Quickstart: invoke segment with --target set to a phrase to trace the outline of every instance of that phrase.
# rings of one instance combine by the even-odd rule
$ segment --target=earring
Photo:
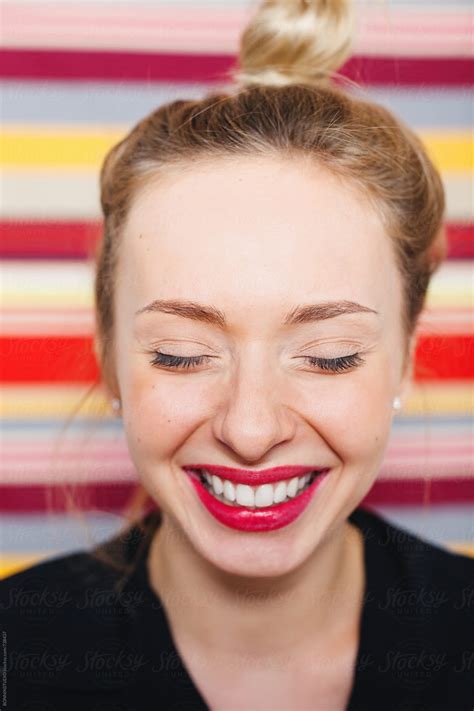
[[[121,406],[121,402],[119,398],[114,397],[111,401],[111,405],[114,411],[118,414],[118,410],[119,411]]]
[[[393,401],[393,409],[397,410],[401,409],[401,401],[399,396],[396,396]]]

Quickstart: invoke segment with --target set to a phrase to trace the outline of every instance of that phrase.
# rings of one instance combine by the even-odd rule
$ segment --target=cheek
[[[203,407],[206,403],[204,385],[198,386],[188,384],[184,386],[182,378],[178,375],[164,374],[160,376],[152,371],[151,374],[138,372],[131,377],[124,392],[124,399],[127,403],[127,411],[122,419],[131,456],[136,466],[142,465],[148,461],[156,463],[160,460],[171,457],[175,451],[192,433],[204,412]]]
[[[390,370],[380,367],[360,371],[357,375],[335,376],[333,387],[329,381],[324,386],[324,390],[315,395],[314,400],[320,402],[321,406],[317,416],[313,418],[313,426],[321,435],[327,444],[343,462],[347,464],[373,460],[378,462],[383,456],[390,434],[392,419],[391,398],[392,388]]]

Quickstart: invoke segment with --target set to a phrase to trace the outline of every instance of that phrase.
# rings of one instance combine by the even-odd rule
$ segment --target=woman
[[[430,278],[444,254],[442,181],[416,136],[382,107],[357,99],[329,82],[350,52],[351,15],[344,0],[304,2],[275,0],[262,6],[243,35],[236,88],[195,101],[176,101],[149,114],[109,153],[101,170],[101,201],[106,225],[96,273],[97,354],[115,411],[122,417],[129,450],[144,489],[157,506],[141,522],[94,551],[82,551],[42,563],[5,580],[0,584],[12,662],[8,666],[12,697],[54,709],[194,709],[268,711],[467,708],[472,702],[469,668],[469,595],[474,565],[471,559],[431,545],[358,506],[377,476],[388,441],[393,414],[403,401],[412,371],[415,329]],[[25,675],[21,660],[51,658],[50,675]],[[17,590],[36,599],[41,614],[26,613]]]

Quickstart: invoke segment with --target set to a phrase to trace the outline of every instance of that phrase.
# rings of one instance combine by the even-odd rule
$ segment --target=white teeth
[[[244,484],[235,484],[216,475],[212,475],[205,470],[200,470],[209,485],[210,491],[220,500],[226,503],[248,507],[264,507],[280,503],[295,497],[305,488],[312,477],[312,473],[303,476],[277,482],[273,484],[265,484],[255,487]]]
[[[224,487],[223,494],[224,492],[224,497],[230,501],[233,502],[235,501],[236,497],[235,487],[233,483],[225,479],[224,483]]]
[[[292,498],[296,495],[298,488],[298,477],[293,477],[290,481],[287,486],[287,495],[291,498]]]
[[[273,486],[270,484],[265,484],[258,487],[255,494],[255,507],[262,507],[269,506],[273,504],[273,499],[274,495],[273,490]]]
[[[215,493],[219,495],[223,493],[224,488],[222,480],[217,475],[213,475],[212,478],[212,487]]]
[[[236,489],[236,499],[237,503],[243,506],[253,507],[255,504],[255,497],[254,492],[251,486],[242,484],[237,484]]]
[[[276,503],[280,503],[285,500],[285,499],[287,495],[287,487],[286,483],[283,481],[281,482],[277,482],[279,483],[275,486],[274,493],[274,502]]]

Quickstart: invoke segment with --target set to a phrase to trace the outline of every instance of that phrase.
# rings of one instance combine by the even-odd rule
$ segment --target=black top
[[[126,577],[92,556],[86,549],[44,561],[0,581],[0,610],[2,629],[6,631],[6,692],[9,710],[53,711],[143,711],[147,709],[171,711],[209,710],[176,650],[162,603],[149,584],[145,559],[152,533],[161,520],[157,509],[143,517],[144,530],[135,525],[97,547],[118,558],[139,563]],[[474,624],[474,559],[445,550],[394,525],[375,512],[358,507],[348,519],[363,531],[365,546],[366,586],[354,683],[347,711],[471,711],[474,707],[474,651],[472,643]],[[315,697],[313,711],[329,711],[320,709]]]

